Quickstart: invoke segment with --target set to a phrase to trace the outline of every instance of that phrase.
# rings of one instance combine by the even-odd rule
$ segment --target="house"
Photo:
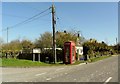
[[[83,47],[81,46],[76,46],[76,53],[78,53],[78,55],[83,55]]]

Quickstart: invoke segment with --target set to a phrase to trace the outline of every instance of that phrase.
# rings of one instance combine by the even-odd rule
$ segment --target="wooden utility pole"
[[[117,36],[116,39],[116,46],[118,42],[117,41]]]
[[[52,21],[53,33],[53,51],[54,63],[56,63],[56,45],[55,32],[55,23],[56,25],[55,16],[55,8],[53,4],[52,7]]]
[[[7,45],[8,43],[8,26],[7,28]]]
[[[6,58],[8,58],[8,26],[7,29],[7,47]]]
[[[118,55],[118,51],[119,45],[117,40],[117,36],[116,39],[116,43],[117,49],[117,53]]]

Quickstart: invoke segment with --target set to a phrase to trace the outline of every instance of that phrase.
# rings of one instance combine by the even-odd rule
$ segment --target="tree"
[[[2,49],[2,45],[4,42],[2,38],[0,36],[0,51]]]
[[[18,40],[14,40],[9,43],[9,49],[15,51],[19,51],[23,48],[22,47],[20,40],[16,39]]]
[[[110,54],[112,51],[111,47],[106,44],[106,43],[102,41],[101,43],[97,42],[97,40],[93,39],[91,39],[83,44],[83,48],[84,56],[90,55],[88,56],[91,58],[93,58],[97,56],[106,55]]]
[[[7,53],[7,56],[9,53],[10,56],[15,57],[16,57],[16,56],[20,51],[22,48],[20,41],[21,40],[15,39],[17,40],[14,40],[7,44],[3,44],[2,48],[3,52],[3,53]],[[7,58],[7,57],[6,56],[6,58]]]
[[[21,41],[22,49],[23,52],[26,53],[31,53],[33,48],[35,47],[34,44],[29,40],[25,39]]]
[[[39,39],[36,39],[35,43],[35,47],[42,48],[40,49],[47,48],[51,48],[52,46],[52,33],[50,32],[45,32],[45,33],[40,35]]]
[[[120,53],[120,43],[119,43],[115,45],[114,44],[113,49],[114,49],[116,53]]]
[[[2,57],[2,50],[3,40],[0,36],[0,57]]]
[[[77,37],[76,33],[72,32],[68,32],[64,31],[64,32],[57,31],[56,34],[56,47],[63,48],[64,44],[64,42],[69,41],[74,41],[76,44],[77,40],[78,36]],[[43,48],[52,48],[52,46],[53,42],[52,44],[53,38],[52,40],[53,36],[52,38],[52,33],[48,32],[44,32],[46,33],[40,35],[39,39],[36,39],[35,44],[36,47]],[[79,39],[81,38],[80,36]]]
[[[57,32],[56,35],[56,43],[57,47],[63,48],[65,42],[70,41],[74,41],[76,44],[77,40],[77,36],[74,34],[70,32]]]

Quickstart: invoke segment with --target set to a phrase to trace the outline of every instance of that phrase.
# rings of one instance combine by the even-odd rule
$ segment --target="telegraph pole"
[[[117,55],[118,53],[118,49],[119,45],[117,41],[117,36],[116,38],[116,42],[117,50]]]
[[[8,26],[7,28],[7,45],[8,43]]]
[[[8,30],[9,28],[7,26],[7,48],[8,48]],[[8,49],[7,49],[6,58],[8,57]]]
[[[56,45],[55,32],[55,26],[56,22],[55,17],[55,8],[53,4],[52,6],[52,21],[53,33],[53,53],[54,59],[54,63],[56,63]]]
[[[116,38],[116,46],[117,44],[117,36]]]

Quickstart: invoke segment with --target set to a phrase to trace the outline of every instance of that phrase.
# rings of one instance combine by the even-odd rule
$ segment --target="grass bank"
[[[102,56],[93,58],[88,60],[88,62],[94,62],[105,59],[113,56],[110,55],[108,56]]]
[[[57,62],[56,64],[52,64],[41,62],[36,61],[34,62],[30,60],[26,60],[14,59],[8,59],[5,58],[1,59],[2,63],[1,61],[2,65],[1,63],[0,66],[5,67],[34,67],[47,66],[66,66],[66,64],[64,64],[61,62]],[[77,61],[73,64],[71,65],[76,65],[82,63],[84,63],[80,61]],[[71,64],[67,64],[67,66],[69,65]]]
[[[4,59],[0,59],[0,66],[5,67],[34,67],[47,66],[62,66],[67,65],[65,64],[63,64],[59,62],[55,63],[57,64],[52,64],[41,62],[36,61],[34,62],[30,60],[26,60],[14,59],[8,59],[2,58]],[[101,57],[97,57],[89,60],[87,62],[90,62],[88,63],[93,62],[94,62],[105,59],[110,57],[112,56],[99,56]],[[76,65],[87,61],[76,61],[74,64],[71,65]],[[70,64],[66,64],[68,65],[70,65]]]
[[[2,59],[2,67],[27,67],[40,66],[49,66],[49,64],[41,62],[34,62],[29,60],[25,60],[13,59],[4,59],[6,58]]]
[[[0,66],[2,66],[2,59],[0,57]]]

